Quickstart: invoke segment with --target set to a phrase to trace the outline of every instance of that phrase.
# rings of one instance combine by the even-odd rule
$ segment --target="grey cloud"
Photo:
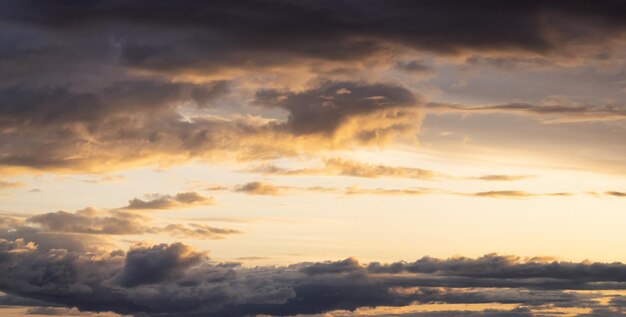
[[[414,60],[410,60],[412,61],[400,61],[396,63],[396,68],[409,73],[420,74],[429,75],[427,74],[432,74],[434,71],[432,67],[420,61]]]
[[[375,84],[344,82],[323,82],[318,86],[302,92],[286,92],[275,90],[262,90],[257,92],[255,103],[270,107],[278,107],[286,110],[290,113],[285,127],[296,135],[321,133],[331,135],[335,133],[348,119],[355,116],[372,114],[381,111],[395,109],[410,109],[420,105],[419,98],[406,88],[397,85],[385,84]],[[396,113],[389,113],[385,116],[408,116],[406,112],[401,110]],[[362,131],[362,134],[382,132],[374,129],[374,131]],[[392,129],[402,129],[402,126],[392,127]]]
[[[91,250],[95,251],[112,247],[111,243],[103,237],[98,235],[88,235],[64,232],[44,232],[37,228],[19,225],[15,225],[5,228],[0,228],[0,239],[14,240],[18,239],[22,239],[27,242],[31,242],[36,244],[40,250],[66,249],[72,251],[84,251]]]
[[[302,263],[284,267],[242,267],[234,263],[214,263],[204,254],[181,244],[146,246],[136,246],[126,253],[120,252],[101,253],[70,251],[60,249],[44,250],[20,240],[0,240],[0,289],[10,294],[39,300],[58,305],[78,308],[82,311],[112,311],[124,314],[145,314],[149,316],[241,316],[258,314],[279,315],[312,314],[341,310],[353,310],[359,307],[392,306],[403,306],[415,303],[497,303],[522,305],[528,307],[599,307],[594,299],[604,295],[591,293],[579,293],[565,290],[590,289],[626,289],[626,267],[623,263],[566,262],[548,262],[542,259],[524,259],[508,256],[488,255],[477,259],[465,258],[437,259],[426,257],[415,262],[379,263],[362,264],[352,258],[335,262]],[[467,312],[460,311],[458,316],[467,316]]]
[[[20,307],[29,306],[39,306],[46,305],[46,303],[41,301],[21,297],[7,294],[4,294],[0,293],[0,306],[22,306]]]
[[[40,225],[42,230],[46,231],[97,234],[140,234],[144,229],[144,224],[148,219],[144,216],[138,214],[120,211],[113,211],[106,215],[99,216],[86,210],[73,213],[62,211],[51,213],[42,214],[30,217],[26,220],[27,222]]]
[[[80,239],[80,235],[90,235],[96,237],[103,237],[107,235],[128,235],[163,234],[180,238],[205,239],[222,239],[229,235],[242,233],[239,230],[213,227],[196,223],[182,224],[178,223],[168,224],[162,227],[153,225],[153,219],[143,214],[136,213],[123,210],[96,210],[92,207],[72,213],[62,211],[40,214],[26,218],[25,222],[36,227],[27,227],[21,222],[14,221],[5,225],[7,232],[14,230],[26,230],[35,235],[49,234],[56,235],[77,235],[75,239]],[[26,240],[38,243],[39,240]],[[85,241],[89,241],[88,237]]]
[[[189,247],[179,243],[170,245],[163,244],[154,246],[150,248],[139,248],[129,251],[126,255],[124,267],[115,278],[118,278],[121,285],[125,287],[134,287],[145,284],[153,284],[180,276],[189,268],[200,263],[206,255],[192,251]]]
[[[308,3],[265,1],[184,4],[167,1],[94,1],[51,4],[43,0],[0,1],[0,71],[3,75],[0,82],[0,166],[54,170],[93,171],[103,166],[120,168],[127,165],[167,164],[191,159],[215,157],[225,152],[238,159],[272,158],[311,151],[314,146],[337,148],[350,142],[313,142],[303,147],[294,137],[334,135],[343,129],[350,141],[375,143],[385,141],[399,134],[416,134],[421,117],[417,110],[422,102],[419,97],[398,84],[331,81],[303,90],[272,82],[265,88],[286,86],[292,90],[261,89],[256,96],[257,102],[288,112],[288,119],[261,123],[252,119],[231,119],[197,116],[188,117],[178,108],[182,103],[195,111],[214,105],[232,89],[257,89],[234,85],[247,74],[265,76],[280,73],[312,78],[380,65],[399,66],[409,70],[421,70],[424,66],[406,56],[414,50],[425,50],[445,54],[480,51],[490,54],[528,52],[548,57],[565,58],[589,53],[579,47],[606,47],[624,32],[623,2],[611,1],[600,4],[570,0],[565,4],[539,0],[513,4],[491,0],[470,6],[463,2],[351,1],[319,1]],[[589,111],[544,107],[538,108],[506,105],[505,109],[478,109],[474,111],[511,110],[541,114],[568,113],[567,117],[579,120],[604,120],[624,116],[619,107],[602,107]],[[343,125],[358,117],[362,119],[351,127]],[[268,140],[284,141],[269,145]]]
[[[486,278],[515,279],[550,278],[568,280],[575,282],[586,283],[592,281],[600,282],[605,281],[622,282],[626,281],[626,266],[618,262],[613,263],[561,262],[554,260],[538,258],[525,260],[515,256],[502,256],[495,254],[491,254],[475,259],[462,257],[443,260],[426,257],[412,263],[399,262],[385,265],[371,263],[368,267],[369,271],[377,273],[391,272],[396,273],[404,271],[414,273],[423,273]]]
[[[94,1],[78,4],[45,4],[40,1],[4,2],[1,16],[4,20],[42,26],[56,32],[77,33],[69,31],[78,28],[97,34],[107,27],[113,32],[126,30],[130,48],[124,47],[121,54],[127,62],[155,67],[169,65],[188,66],[193,62],[198,63],[200,51],[210,56],[206,61],[235,62],[225,52],[236,52],[240,58],[250,52],[272,52],[278,55],[303,55],[323,59],[344,60],[370,54],[381,49],[382,43],[393,43],[405,46],[441,52],[453,52],[465,49],[486,50],[521,50],[539,52],[557,51],[568,44],[577,42],[600,43],[618,34],[623,27],[623,2],[611,1],[600,4],[577,1],[556,4],[550,1],[528,1],[514,4],[495,1],[485,1],[470,7],[459,1],[445,2],[431,1],[416,3],[401,1],[347,1],[338,2],[292,3],[264,1],[218,3],[174,4],[165,1],[139,2],[130,3],[119,1],[105,3]],[[166,31],[161,40],[147,35],[142,26]],[[150,40],[141,41],[133,36],[143,35]],[[265,59],[258,57],[253,61],[259,63]],[[183,31],[194,36],[180,36]],[[167,46],[176,43],[181,47]],[[439,19],[444,14],[448,19]]]
[[[415,96],[405,88],[388,84],[369,84],[354,82],[324,82],[319,86],[303,93],[286,92],[291,99],[282,100],[276,91],[270,93],[280,100],[264,99],[264,104],[273,107],[286,107],[292,115],[286,120],[270,120],[252,117],[192,115],[186,118],[179,111],[179,106],[187,102],[200,103],[198,97],[190,97],[199,85],[168,83],[136,82],[132,84],[119,84],[91,93],[78,93],[67,90],[55,90],[51,93],[39,93],[35,91],[14,91],[4,96],[8,106],[0,116],[0,125],[4,126],[0,139],[0,167],[19,167],[35,169],[97,171],[105,166],[109,170],[135,164],[168,164],[195,159],[207,159],[226,156],[237,160],[272,158],[282,155],[293,155],[318,149],[368,143],[381,144],[399,135],[414,134],[419,126],[419,109],[415,107]],[[354,90],[352,94],[340,94],[335,107],[322,107],[318,93],[335,92],[342,87]],[[214,83],[205,85],[211,98],[219,98],[225,84]],[[295,99],[310,99],[308,104],[295,103]]]
[[[119,82],[92,92],[73,92],[68,87],[48,88],[15,87],[0,90],[0,97],[4,105],[0,110],[0,128],[6,129],[20,127],[39,127],[53,125],[85,123],[93,126],[112,117],[126,116],[136,114],[153,115],[163,115],[175,110],[178,105],[186,101],[200,107],[208,106],[210,101],[224,95],[227,90],[227,83],[222,81],[200,85],[151,81],[136,81]]]

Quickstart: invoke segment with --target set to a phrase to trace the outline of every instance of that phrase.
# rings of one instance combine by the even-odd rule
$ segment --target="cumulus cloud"
[[[624,289],[626,284],[626,266],[621,263],[563,262],[541,259],[530,259],[492,254],[477,258],[461,258],[439,259],[425,257],[414,262],[376,263],[364,264],[353,258],[340,261],[302,263],[281,267],[243,267],[235,263],[217,263],[210,260],[205,253],[196,251],[180,243],[133,247],[127,252],[98,253],[71,251],[61,249],[41,250],[36,245],[19,240],[0,240],[0,290],[26,298],[33,298],[61,306],[76,307],[82,311],[111,311],[123,314],[143,314],[151,316],[240,316],[260,314],[277,315],[314,314],[339,310],[353,310],[360,307],[393,306],[406,306],[415,303],[445,303],[468,304],[492,303],[515,304],[527,307],[528,311],[518,311],[534,316],[533,308],[543,311],[548,307],[586,307],[603,308],[594,299],[605,295],[574,290]],[[463,317],[468,313],[459,312]]]
[[[387,133],[412,129],[415,124],[403,119],[418,120],[419,116],[410,110],[421,104],[417,96],[407,89],[401,86],[388,84],[371,84],[347,82],[323,82],[318,86],[302,92],[287,92],[275,90],[264,90],[257,92],[255,103],[265,106],[282,108],[289,112],[288,120],[284,124],[285,128],[297,135],[322,134],[333,136],[345,133],[366,141],[384,138]],[[362,118],[377,120],[369,120],[363,121]],[[375,126],[367,126],[369,122]]]

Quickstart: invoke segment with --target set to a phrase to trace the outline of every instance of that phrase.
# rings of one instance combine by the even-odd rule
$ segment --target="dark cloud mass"
[[[386,110],[397,110],[393,112],[385,112],[385,116],[396,116],[400,117],[411,115],[406,111],[402,111],[403,108],[412,108],[418,104],[416,96],[407,89],[400,86],[380,84],[363,84],[347,82],[327,82],[313,89],[298,93],[284,92],[273,90],[265,90],[257,92],[256,103],[271,107],[283,108],[289,112],[289,117],[286,123],[287,128],[295,134],[335,133],[347,119],[361,115],[366,115]],[[364,131],[361,133],[375,133],[379,131]]]
[[[522,49],[530,51],[558,50],[562,45],[577,41],[598,41],[597,35],[602,34],[601,40],[621,32],[625,24],[623,19],[624,5],[622,1],[608,1],[601,5],[582,1],[571,1],[564,4],[556,1],[525,1],[521,3],[505,3],[498,1],[484,1],[471,5],[464,1],[428,1],[416,3],[409,1],[326,1],[304,2],[250,1],[172,3],[168,1],[91,1],[48,4],[44,1],[30,0],[17,2],[2,1],[3,18],[8,21],[18,21],[62,31],[78,27],[97,28],[112,24],[127,24],[193,31],[194,36],[205,33],[191,43],[191,36],[177,39],[189,48],[219,54],[221,50],[231,49],[236,51],[257,50],[292,51],[296,54],[307,54],[329,59],[347,58],[373,50],[379,42],[389,41],[412,47],[447,52],[466,48],[483,49]],[[184,57],[183,49],[168,48],[154,38],[125,53],[129,61],[157,65],[169,57],[169,64]],[[439,15],[444,13],[449,19],[441,19]],[[581,23],[584,28],[573,28]],[[164,35],[164,40],[173,40]]]
[[[527,1],[516,3],[485,1],[470,4],[464,1],[316,1],[312,2],[260,1],[195,1],[182,3],[169,1],[64,1],[0,1],[0,155],[0,167],[89,171],[116,168],[128,165],[167,164],[198,158],[209,158],[229,153],[239,159],[277,157],[321,148],[339,148],[351,142],[380,143],[400,134],[415,134],[421,118],[414,106],[419,106],[421,98],[396,82],[364,82],[368,70],[377,66],[396,67],[411,72],[429,72],[428,67],[414,59],[406,59],[406,53],[425,51],[449,56],[474,52],[534,54],[554,58],[577,58],[595,54],[624,35],[623,1],[590,2],[586,1]],[[235,91],[239,97],[256,92],[256,103],[287,111],[287,119],[274,121],[198,115],[205,109],[222,105],[228,109],[232,103],[218,102]],[[623,113],[609,108],[591,111],[592,116],[608,117]],[[310,78],[318,82],[307,87],[291,82],[293,78]],[[362,73],[346,81],[344,74]],[[310,136],[320,137],[311,143]]]
[[[219,263],[211,261],[206,255],[180,243],[133,247],[128,252],[94,253],[60,249],[42,250],[34,244],[18,240],[0,240],[0,289],[8,294],[60,306],[76,307],[83,311],[112,311],[124,314],[144,314],[150,316],[242,316],[260,314],[281,315],[312,314],[338,310],[353,310],[359,307],[392,306],[403,306],[415,303],[459,303],[463,304],[492,303],[517,304],[528,308],[517,312],[536,317],[529,309],[545,307],[583,307],[602,308],[593,300],[603,296],[594,292],[578,293],[567,290],[626,289],[626,267],[623,263],[560,262],[543,259],[523,259],[492,254],[477,259],[465,258],[436,259],[428,257],[412,262],[362,264],[352,258],[335,262],[302,263],[284,267],[242,267],[235,263]],[[620,308],[621,298],[617,297],[609,308]],[[457,312],[462,317],[467,313]]]

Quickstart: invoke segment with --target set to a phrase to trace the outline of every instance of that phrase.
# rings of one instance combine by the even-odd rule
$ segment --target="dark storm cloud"
[[[624,281],[626,266],[620,263],[590,263],[550,262],[489,255],[478,259],[454,258],[445,260],[424,258],[413,263],[363,264],[352,258],[335,262],[302,263],[284,267],[266,267],[246,268],[234,263],[214,263],[204,254],[179,243],[150,246],[135,246],[127,252],[94,253],[58,249],[44,250],[20,240],[0,240],[0,289],[9,294],[42,301],[52,304],[78,308],[84,311],[112,311],[125,314],[145,314],[149,316],[240,316],[260,314],[279,315],[312,314],[338,310],[353,310],[360,307],[389,306],[403,306],[415,303],[446,303],[467,304],[490,303],[517,304],[529,307],[595,307],[593,299],[603,296],[592,293],[588,294],[564,291],[570,289],[626,288]]]
[[[443,260],[426,257],[411,263],[403,262],[382,265],[377,263],[372,263],[367,267],[368,271],[375,273],[397,273],[404,272],[471,277],[505,279],[537,279],[541,278],[570,280],[585,283],[593,281],[598,282],[604,281],[621,282],[626,282],[626,266],[621,263],[586,263],[560,262],[553,260],[537,258],[525,261],[518,257],[490,254],[476,259],[462,257]]]
[[[381,111],[394,109],[413,108],[421,104],[418,97],[404,87],[390,84],[371,84],[348,82],[325,82],[307,91],[297,93],[274,90],[264,90],[257,92],[255,103],[265,106],[282,108],[289,112],[289,116],[285,125],[288,130],[297,135],[322,133],[332,135],[348,120],[353,117],[371,114]],[[388,113],[387,116],[408,116],[408,112],[400,111],[396,113]],[[399,130],[403,127],[394,127]]]
[[[113,117],[150,112],[151,115],[161,115],[166,114],[184,102],[191,102],[195,105],[201,107],[209,106],[210,101],[225,94],[227,90],[227,83],[223,81],[200,85],[146,81],[132,81],[130,82],[119,82],[95,92],[73,92],[67,87],[48,88],[14,87],[1,90],[0,95],[3,104],[0,108],[0,127],[5,129],[26,126],[38,127],[74,123],[81,123],[94,124],[101,120],[105,121]]]
[[[396,68],[409,73],[420,74],[430,74],[434,72],[434,71],[431,66],[427,65],[422,62],[415,60],[411,60],[413,61],[400,61],[396,63]]]
[[[248,118],[228,119],[211,117],[187,116],[182,109],[196,111],[214,105],[232,89],[257,90],[260,85],[246,86],[244,74],[256,74],[265,83],[264,75],[287,74],[299,78],[316,78],[377,65],[397,66],[410,71],[420,71],[425,67],[416,60],[406,59],[406,50],[416,49],[447,53],[486,51],[490,53],[526,51],[549,56],[576,56],[580,49],[568,49],[572,45],[601,46],[624,33],[623,2],[613,1],[598,4],[580,1],[557,2],[547,1],[528,1],[512,4],[493,0],[470,4],[460,1],[320,1],[310,2],[248,1],[244,2],[96,1],[50,3],[46,1],[29,0],[0,2],[0,102],[0,166],[54,170],[90,171],[142,164],[168,164],[190,159],[214,157],[227,153],[239,159],[255,159],[297,154],[316,147],[339,148],[350,141],[380,143],[398,134],[415,134],[420,120],[417,107],[421,99],[398,84],[336,81],[328,81],[311,87],[291,89],[288,77],[261,86],[255,102],[286,111],[289,118],[268,123]],[[312,136],[327,137],[321,142],[303,142],[292,138]],[[593,114],[604,117],[615,114],[617,110],[603,109]],[[344,134],[342,140],[328,140],[340,133]],[[285,90],[276,90],[271,87],[289,87]]]
[[[47,305],[47,303],[40,301],[35,300],[21,297],[7,294],[0,293],[0,306],[22,306],[20,307],[29,306],[43,306]]]
[[[182,63],[191,56],[184,52],[214,54],[226,59],[224,52],[269,51],[308,55],[329,59],[346,59],[373,51],[379,42],[391,42],[415,48],[447,52],[465,49],[519,49],[542,52],[556,50],[571,42],[580,41],[596,42],[619,33],[624,29],[624,3],[620,1],[607,1],[600,4],[583,1],[526,1],[519,3],[504,3],[500,1],[484,1],[470,4],[464,1],[355,1],[349,0],[339,1],[291,2],[263,1],[195,2],[173,3],[169,1],[90,1],[52,4],[37,0],[15,2],[3,1],[1,17],[6,20],[45,27],[60,32],[70,32],[78,28],[89,31],[108,26],[109,30],[147,27],[167,30],[186,31],[187,35],[176,38],[164,33],[164,40],[175,41],[183,47],[167,46],[156,37],[130,44],[133,48],[123,53],[130,63],[166,67]],[[196,55],[191,62],[199,60]]]
[[[119,278],[119,283],[125,287],[133,287],[145,284],[154,284],[166,280],[181,276],[191,267],[200,263],[204,259],[204,254],[193,252],[189,247],[179,243],[169,245],[162,244],[154,246],[150,248],[140,248],[129,251],[126,256],[124,268],[116,278]]]

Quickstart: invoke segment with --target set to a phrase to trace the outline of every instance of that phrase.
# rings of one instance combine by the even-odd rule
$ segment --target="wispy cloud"
[[[182,192],[175,195],[163,195],[159,194],[147,195],[145,199],[134,198],[129,201],[127,206],[122,207],[122,209],[137,210],[162,210],[193,207],[211,205],[215,203],[212,197],[206,197],[196,192]]]

